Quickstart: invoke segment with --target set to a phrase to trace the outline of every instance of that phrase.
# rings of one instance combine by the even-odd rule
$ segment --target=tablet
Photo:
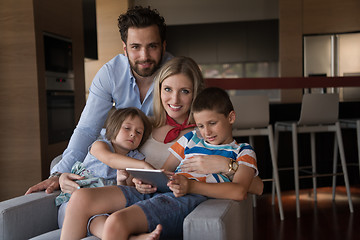
[[[169,180],[168,176],[161,170],[140,169],[132,168],[126,168],[126,172],[127,171],[134,177],[140,179],[145,183],[147,183],[157,187],[157,191],[162,192],[166,192],[171,191],[167,185],[167,184]]]

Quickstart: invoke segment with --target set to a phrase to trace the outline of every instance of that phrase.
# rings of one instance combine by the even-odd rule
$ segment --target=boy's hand
[[[172,176],[172,177],[168,184],[167,184],[170,189],[174,193],[175,197],[180,197],[185,195],[188,193],[189,193],[191,182],[189,179],[184,176],[180,174],[176,174]]]

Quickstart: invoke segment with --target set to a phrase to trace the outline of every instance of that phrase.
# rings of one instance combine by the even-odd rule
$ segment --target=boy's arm
[[[210,197],[236,200],[238,201],[246,199],[248,191],[252,188],[251,185],[254,178],[254,171],[252,168],[242,165],[240,165],[236,172],[234,176],[233,182],[217,183],[208,183],[191,180],[186,179],[184,176],[179,175],[175,175],[173,181],[169,185],[169,186],[177,197],[190,193],[199,194]],[[258,185],[262,185],[262,182],[259,184],[258,180],[256,180],[254,190],[256,194],[261,193],[262,191],[262,187]]]
[[[263,186],[263,182],[259,176],[257,176],[253,178],[249,188],[249,191],[248,192],[253,194],[260,195],[262,194],[264,185]]]
[[[90,149],[90,153],[103,163],[115,169],[124,169],[128,167],[131,168],[137,168],[154,169],[150,164],[142,160],[135,159],[121,154],[111,152],[111,151],[108,145],[104,142],[100,141],[95,141]]]

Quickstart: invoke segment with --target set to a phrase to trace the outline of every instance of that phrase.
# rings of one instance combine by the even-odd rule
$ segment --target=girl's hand
[[[156,192],[157,188],[152,186],[153,185],[143,183],[140,179],[134,178],[132,179],[134,180],[132,180],[135,185],[136,188],[138,192],[142,193],[143,194],[148,194]]]
[[[207,174],[216,173],[227,172],[229,168],[229,159],[225,157],[216,155],[199,155],[188,159],[188,160],[184,161],[180,167],[183,172],[195,172],[201,174]]]
[[[191,182],[191,180],[180,174],[176,174],[172,176],[170,182],[169,180],[168,186],[173,193],[174,193],[175,197],[180,197],[185,195],[188,193],[189,193]]]
[[[75,181],[76,180],[80,180],[84,178],[83,176],[78,175],[70,173],[62,173],[59,179],[60,186],[61,190],[65,193],[73,193],[77,188],[78,190],[79,186]]]
[[[129,174],[126,170],[122,170],[118,169],[117,172],[117,185],[127,185],[126,182],[127,178],[128,180]]]
[[[143,161],[144,164],[143,168],[146,169],[155,169],[152,165],[144,161],[144,163]]]

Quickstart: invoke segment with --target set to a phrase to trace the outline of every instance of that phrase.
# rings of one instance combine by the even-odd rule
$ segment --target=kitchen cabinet
[[[23,0],[16,1],[6,0],[0,2],[0,30],[1,40],[0,47],[1,51],[0,62],[0,124],[1,128],[0,149],[0,201],[24,194],[28,187],[39,182],[48,176],[51,159],[62,152],[67,145],[67,140],[53,145],[48,143],[45,77],[44,42],[43,38],[44,32],[51,33],[71,39],[73,44],[73,57],[75,85],[75,116],[78,120],[85,102],[84,77],[84,52],[83,39],[82,0],[35,0],[31,1]]]
[[[341,76],[360,76],[360,33],[344,33],[340,34],[334,34],[314,35],[304,36],[304,76],[326,76],[330,77]],[[317,91],[324,92],[328,91],[333,92],[339,92],[341,100],[346,101],[360,101],[360,89],[353,87],[345,87],[347,88],[331,89],[312,89],[312,91]]]

